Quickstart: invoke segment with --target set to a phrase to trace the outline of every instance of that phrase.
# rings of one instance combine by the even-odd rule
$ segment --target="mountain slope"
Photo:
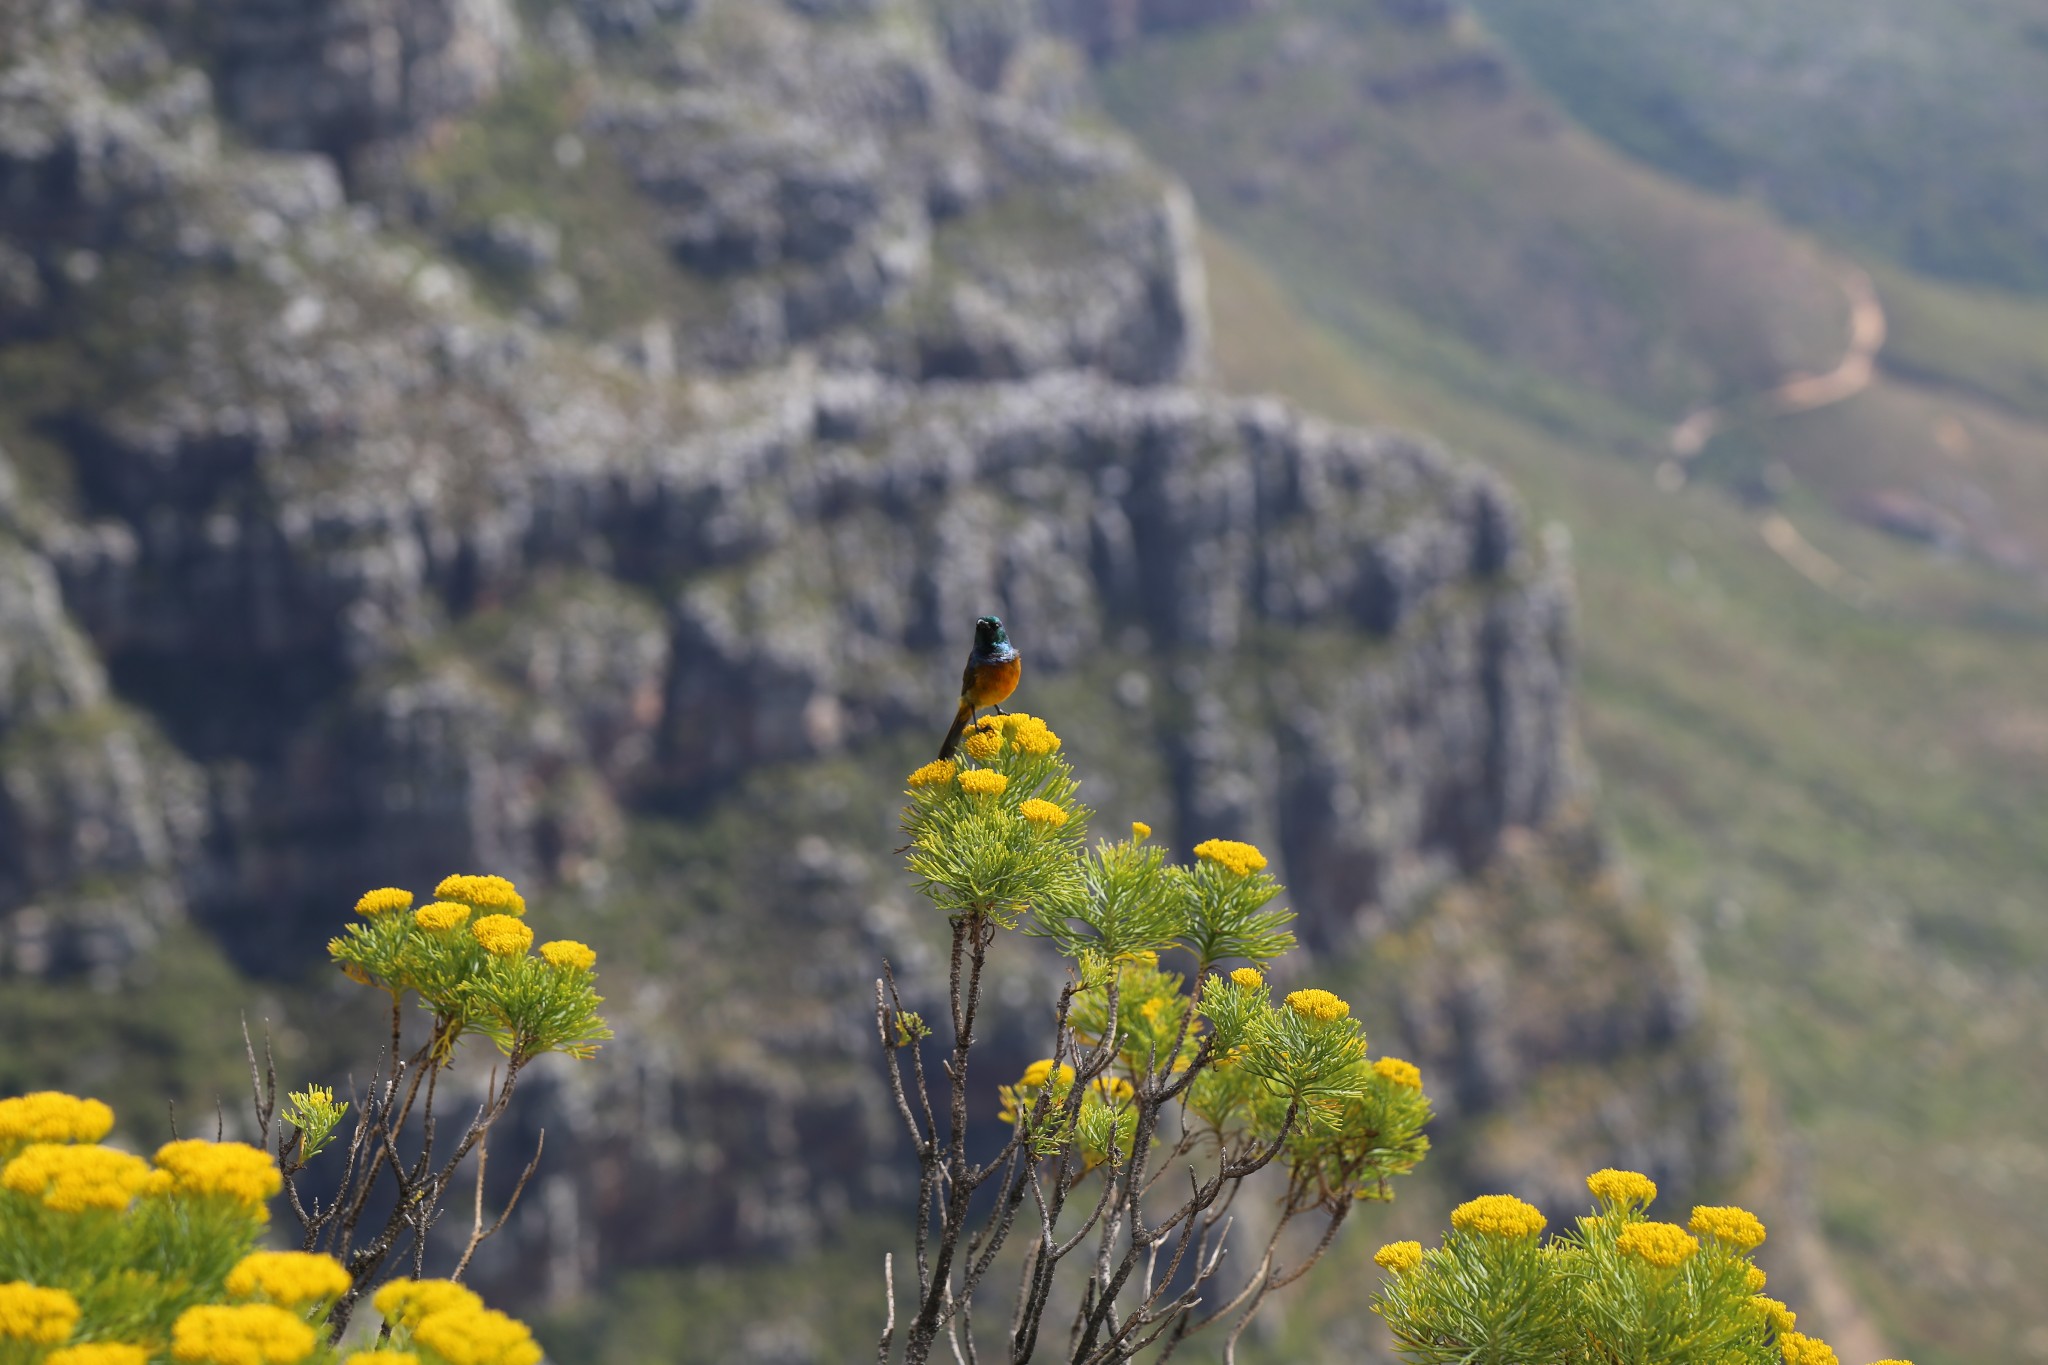
[[[2048,170],[2039,154],[2038,131],[2048,120],[2048,20],[2028,0],[1962,0],[1936,7],[1899,0],[1817,0],[1789,7],[1764,0],[1475,0],[1472,7],[1508,39],[1555,96],[1591,129],[1646,161],[1715,191],[1759,195],[1787,215],[1920,272],[2041,293],[2048,288]]]
[[[1297,185],[1248,204],[1230,186],[1259,165],[1228,140],[1199,155],[1181,123],[1197,100],[1210,127],[1230,124],[1242,98],[1269,124],[1287,119],[1217,73],[1282,62],[1290,6],[1260,23],[1155,42],[1105,71],[1110,104],[1162,159],[1189,175],[1205,210],[1250,244],[1211,251],[1219,374],[1235,387],[1280,392],[1335,414],[1429,428],[1509,471],[1536,509],[1568,530],[1583,609],[1584,730],[1627,853],[1651,893],[1689,918],[1810,1159],[1802,1168],[1836,1253],[1895,1346],[1921,1362],[2027,1358],[2042,1345],[2040,1309],[2024,1288],[2048,1262],[2037,1224],[2010,1201],[2040,1161],[2044,1096],[2013,1078],[2042,1074],[2044,940],[2025,908],[2048,890],[2040,817],[2048,756],[2032,735],[2048,653],[2048,612],[2027,580],[1955,565],[1843,521],[1825,485],[1774,475],[1784,516],[1864,590],[1852,602],[1814,585],[1771,550],[1765,518],[1707,487],[1661,493],[1651,467],[1665,455],[1670,408],[1632,411],[1602,397],[1655,403],[1653,393],[1606,387],[1602,396],[1484,383],[1483,328],[1457,325],[1454,305],[1439,311],[1440,328],[1386,329],[1385,243],[1361,239],[1353,269],[1341,243],[1379,233],[1369,211],[1331,211],[1321,186]],[[1489,179],[1483,163],[1428,160],[1415,149],[1412,170],[1485,195],[1503,237],[1519,232],[1518,193]],[[1738,439],[1776,441],[1788,464],[1826,448],[1761,425]],[[1803,422],[1861,420],[1853,403]],[[1361,125],[1389,118],[1371,101],[1356,101]],[[1319,257],[1292,247],[1309,236],[1332,245]],[[1278,283],[1262,290],[1252,248]],[[1354,142],[1398,136],[1361,126]],[[1890,382],[1859,403],[1889,403]],[[2008,383],[1987,363],[1982,388]],[[1318,340],[1302,313],[1332,325]],[[1314,219],[1271,234],[1274,219]],[[1904,1171],[1939,1171],[1934,1188]],[[1951,375],[1969,362],[1944,348]]]

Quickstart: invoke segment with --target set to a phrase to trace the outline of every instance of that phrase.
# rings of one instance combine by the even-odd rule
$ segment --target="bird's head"
[[[1000,618],[993,616],[985,616],[977,620],[975,630],[975,646],[979,651],[1009,644],[1009,640],[1003,623]]]

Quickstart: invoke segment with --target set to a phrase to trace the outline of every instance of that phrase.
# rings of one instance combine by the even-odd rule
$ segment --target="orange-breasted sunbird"
[[[993,706],[1000,715],[1000,704],[1014,692],[1021,674],[1021,655],[1009,640],[1003,622],[993,615],[977,619],[975,627],[975,641],[965,668],[957,712],[939,754],[940,759],[950,758],[978,709]]]

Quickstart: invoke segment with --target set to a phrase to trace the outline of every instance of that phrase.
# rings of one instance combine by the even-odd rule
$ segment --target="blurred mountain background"
[[[2048,159],[2048,16],[2024,0],[1721,0],[17,0],[0,10],[0,1037],[0,1087],[66,1084],[114,1101],[136,1142],[164,1137],[163,1100],[235,1120],[242,1016],[270,1022],[289,1079],[341,1081],[369,1011],[320,950],[362,888],[498,870],[596,949],[617,1038],[593,1065],[541,1075],[520,1121],[550,1134],[539,1183],[480,1273],[535,1310],[556,1361],[841,1361],[874,1337],[882,1250],[901,1247],[911,1165],[885,1111],[862,1001],[884,955],[929,993],[935,933],[890,852],[900,777],[935,744],[972,617],[999,610],[1030,661],[1019,704],[1052,720],[1107,820],[1148,819],[1179,850],[1217,834],[1266,846],[1303,917],[1293,972],[1342,989],[1386,1050],[1418,1060],[1442,1115],[1425,1174],[1264,1324],[1262,1359],[1384,1359],[1367,1254],[1388,1235],[1429,1235],[1456,1197],[1510,1187],[1563,1215],[1596,1165],[1650,1171],[1670,1212],[1696,1196],[1745,1200],[1767,1219],[1772,1283],[1851,1359],[2048,1362],[2048,1244],[2035,1197],[2048,1172]],[[1049,966],[1020,948],[1006,962],[992,1079],[1043,1051]]]

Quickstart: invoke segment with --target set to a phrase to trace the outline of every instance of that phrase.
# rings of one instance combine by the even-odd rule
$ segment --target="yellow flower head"
[[[1007,777],[991,770],[969,770],[958,773],[956,780],[962,790],[975,795],[1000,795],[1007,787]]]
[[[416,1325],[430,1314],[458,1311],[481,1311],[484,1303],[475,1293],[459,1283],[443,1279],[415,1280],[401,1277],[392,1280],[378,1290],[372,1301],[379,1314],[395,1328]]]
[[[596,956],[595,951],[580,942],[568,940],[555,940],[543,944],[540,949],[540,956],[552,966],[572,970],[588,970],[594,967]]]
[[[267,1216],[267,1201],[281,1189],[281,1178],[274,1160],[261,1150],[243,1143],[184,1139],[165,1144],[155,1155],[156,1166],[172,1178],[172,1188],[180,1195],[192,1197],[221,1197],[233,1200],[261,1216]]]
[[[1377,1059],[1373,1065],[1374,1073],[1395,1084],[1419,1091],[1423,1088],[1420,1070],[1413,1064],[1402,1059],[1390,1056]]]
[[[1779,1339],[1779,1347],[1786,1365],[1839,1365],[1839,1359],[1835,1351],[1821,1340],[1796,1332],[1784,1332]]]
[[[1751,1265],[1746,1268],[1746,1286],[1749,1291],[1754,1294],[1764,1289],[1767,1283],[1767,1276],[1761,1267]]]
[[[1134,842],[1142,842],[1150,837],[1152,833],[1152,826],[1140,821],[1134,821],[1131,827]]]
[[[139,1345],[103,1342],[71,1346],[60,1349],[44,1357],[43,1365],[147,1365],[150,1354],[149,1348]]]
[[[367,1350],[352,1353],[346,1357],[344,1365],[419,1365],[418,1355],[411,1352],[388,1350]]]
[[[961,741],[960,747],[977,762],[988,763],[1001,753],[1004,743],[1002,733],[991,730],[976,730]]]
[[[1547,1227],[1547,1221],[1537,1208],[1512,1195],[1497,1194],[1481,1196],[1456,1207],[1452,1214],[1453,1227],[1462,1231],[1514,1238],[1534,1236]]]
[[[525,1325],[496,1310],[457,1309],[429,1315],[415,1329],[414,1340],[452,1365],[537,1365],[543,1354]]]
[[[1068,818],[1067,812],[1053,802],[1038,798],[1032,798],[1022,803],[1017,810],[1028,821],[1036,825],[1058,828],[1064,825]]]
[[[1769,1328],[1779,1334],[1790,1333],[1796,1325],[1796,1314],[1782,1301],[1760,1294],[1753,1294],[1749,1301],[1750,1307],[1761,1316]]]
[[[1032,1087],[1043,1087],[1053,1074],[1055,1063],[1050,1059],[1042,1059],[1029,1065],[1018,1082],[1019,1086]],[[1059,1084],[1071,1084],[1075,1076],[1074,1067],[1061,1062],[1058,1066]]]
[[[42,1288],[21,1282],[0,1283],[0,1341],[15,1340],[47,1345],[59,1344],[69,1337],[80,1314],[79,1306],[71,1294],[61,1289]]]
[[[1618,1235],[1615,1246],[1623,1253],[1636,1255],[1653,1266],[1668,1269],[1682,1264],[1698,1252],[1700,1243],[1682,1228],[1670,1223],[1652,1221],[1631,1224]]]
[[[261,1297],[275,1304],[294,1306],[335,1298],[348,1289],[352,1281],[347,1271],[333,1256],[299,1251],[257,1251],[246,1256],[231,1270],[225,1282],[226,1293],[237,1298]]]
[[[1198,860],[1213,862],[1240,876],[1264,869],[1267,865],[1267,859],[1254,845],[1233,840],[1211,839],[1195,846],[1194,853]]]
[[[532,944],[534,936],[531,928],[512,916],[503,914],[492,914],[479,919],[471,928],[472,935],[494,956],[507,957],[524,954]]]
[[[294,1365],[315,1351],[316,1333],[298,1314],[270,1304],[231,1305],[202,1305],[187,1309],[172,1325],[172,1359],[197,1365]]]
[[[911,773],[907,780],[909,788],[915,789],[943,785],[952,782],[958,770],[957,765],[948,759],[940,759],[925,764]]]
[[[0,1142],[23,1141],[46,1142],[97,1142],[112,1129],[114,1117],[111,1108],[99,1100],[81,1098],[60,1092],[44,1091],[0,1100]]]
[[[1021,715],[1014,718],[1017,723],[1008,727],[1012,742],[1019,751],[1029,756],[1046,756],[1059,750],[1062,744],[1061,738],[1051,731],[1042,720],[1035,717]]]
[[[1891,1359],[1887,1359],[1874,1362],[1871,1365],[1912,1365],[1912,1362],[1903,1360]]]
[[[1596,1198],[1615,1207],[1646,1206],[1656,1198],[1657,1185],[1646,1176],[1636,1172],[1605,1168],[1587,1177],[1587,1187]]]
[[[1285,999],[1285,1004],[1299,1015],[1325,1023],[1335,1022],[1348,1016],[1350,1012],[1349,1004],[1329,991],[1317,988],[1292,991]]]
[[[39,1200],[46,1208],[60,1213],[125,1209],[148,1185],[151,1170],[146,1162],[137,1156],[100,1146],[41,1143],[28,1146],[0,1171],[0,1187]]]
[[[435,888],[436,899],[461,901],[475,908],[517,917],[524,915],[526,908],[523,898],[509,879],[494,875],[458,875],[445,877]]]
[[[1374,1255],[1374,1263],[1397,1274],[1409,1271],[1421,1264],[1423,1259],[1423,1250],[1417,1241],[1398,1241],[1381,1247]]]
[[[1230,979],[1239,986],[1246,989],[1260,989],[1266,984],[1262,973],[1255,968],[1247,966],[1236,969],[1231,973]]]
[[[403,911],[411,906],[414,898],[410,891],[397,888],[385,887],[366,892],[356,901],[355,912],[365,917],[373,918],[391,911]]]
[[[1753,1213],[1738,1207],[1695,1206],[1688,1225],[1694,1233],[1719,1239],[1747,1251],[1762,1243],[1766,1236],[1765,1227]]]
[[[414,912],[415,923],[419,928],[430,931],[447,931],[457,928],[468,921],[472,913],[470,906],[450,901],[436,901]]]

